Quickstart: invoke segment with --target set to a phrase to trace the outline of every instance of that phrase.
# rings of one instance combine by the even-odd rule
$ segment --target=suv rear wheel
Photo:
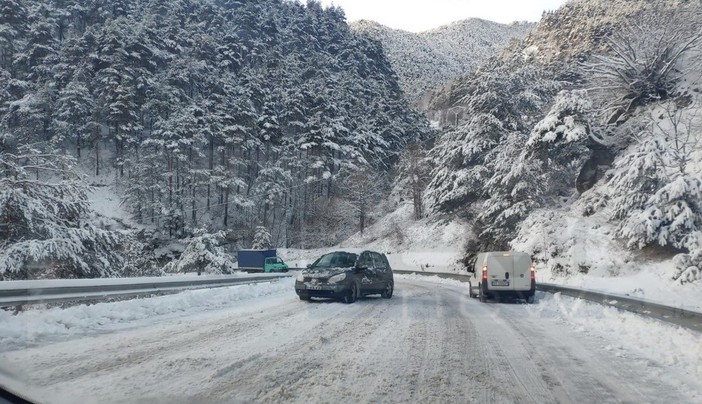
[[[394,290],[394,282],[392,281],[388,281],[385,288],[381,294],[382,298],[389,299],[392,297]]]

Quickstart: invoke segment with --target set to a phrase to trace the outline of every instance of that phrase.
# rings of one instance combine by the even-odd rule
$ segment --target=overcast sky
[[[438,27],[454,21],[470,18],[479,18],[504,23],[509,23],[515,21],[539,21],[543,10],[555,10],[567,0],[321,0],[322,4],[327,5],[335,4],[344,8],[348,22],[363,19],[373,20],[392,28],[418,32]]]

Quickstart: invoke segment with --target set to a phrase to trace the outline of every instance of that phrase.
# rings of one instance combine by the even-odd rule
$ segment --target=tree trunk
[[[95,152],[96,166],[96,170],[95,175],[98,176],[100,175],[100,170],[99,151],[99,141],[98,139],[95,143]]]
[[[224,213],[223,224],[225,228],[228,226],[228,220],[229,200],[229,195],[230,191],[229,186],[227,186],[224,192]]]
[[[210,134],[209,139],[208,167],[209,173],[210,178],[208,178],[207,191],[207,211],[211,210],[210,209],[211,187],[210,182],[213,170],[214,164],[214,137]]]

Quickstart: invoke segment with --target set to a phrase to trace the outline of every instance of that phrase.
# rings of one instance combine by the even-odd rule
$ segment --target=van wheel
[[[393,281],[389,281],[381,294],[382,298],[389,299],[392,297],[394,289],[394,285]]]
[[[356,291],[358,291],[356,283],[352,283],[350,289],[346,294],[343,299],[343,303],[350,304],[355,302],[357,298],[358,292]]]
[[[481,303],[485,303],[487,299],[486,300],[486,296],[483,293],[482,288],[480,288],[479,291],[479,299]]]
[[[530,295],[527,299],[527,303],[530,304],[534,304],[535,302],[535,295]]]

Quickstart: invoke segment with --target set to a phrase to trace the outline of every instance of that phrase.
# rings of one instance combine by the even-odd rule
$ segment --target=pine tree
[[[91,215],[86,187],[75,174],[75,162],[72,158],[50,150],[44,151],[23,146],[11,153],[4,143],[0,159],[3,170],[0,176],[0,272],[1,280],[20,279],[106,277],[118,275],[122,259],[118,252],[122,237],[119,233],[103,230],[91,224],[89,220]]]
[[[232,257],[226,253],[220,245],[221,241],[224,237],[224,232],[210,233],[203,229],[199,229],[195,231],[194,236],[189,239],[188,244],[178,260],[173,261],[166,265],[163,271],[172,273],[187,272],[197,272],[199,275],[203,273],[212,274],[231,274],[235,269]]]
[[[702,180],[696,177],[681,175],[671,182],[665,185],[652,196],[646,203],[647,207],[638,213],[633,214],[623,222],[617,233],[619,237],[627,238],[629,246],[641,248],[652,243],[664,246],[670,245],[678,249],[695,250],[702,247]]]
[[[267,228],[263,226],[257,226],[255,230],[251,249],[267,249],[271,248],[272,244],[271,239],[271,235]]]

